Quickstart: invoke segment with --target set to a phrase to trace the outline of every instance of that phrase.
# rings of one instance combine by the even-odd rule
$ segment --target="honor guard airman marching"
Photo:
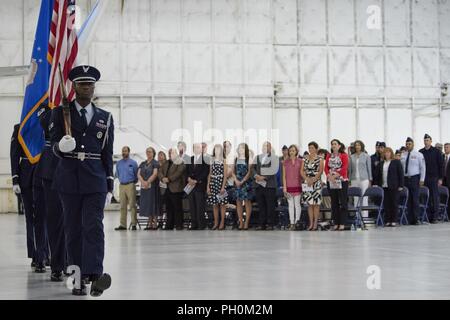
[[[24,151],[18,140],[20,125],[16,124],[12,135],[10,149],[11,168],[13,187],[13,191],[20,196],[24,207],[26,224],[27,246],[28,258],[32,259],[31,265],[37,273],[41,273],[45,272],[45,263],[48,258],[48,250],[45,223],[45,212],[41,210],[35,211],[35,199],[42,205],[41,199],[33,195],[34,174],[36,165],[32,164],[26,156]]]
[[[76,99],[66,105],[66,110],[70,111],[70,120],[64,112],[64,106],[59,106],[53,109],[49,127],[51,143],[55,154],[60,158],[54,178],[53,185],[59,191],[64,213],[64,221],[66,236],[66,244],[68,255],[68,264],[79,266],[83,280],[80,288],[73,288],[72,295],[86,295],[86,283],[92,282],[90,292],[91,296],[98,296],[111,286],[111,277],[103,271],[104,249],[104,230],[103,221],[105,205],[111,201],[113,188],[113,151],[114,129],[112,114],[97,107],[92,101],[96,82],[100,77],[100,72],[92,66],[82,65],[72,69],[69,74],[69,78],[72,82],[76,95]]]
[[[41,186],[41,191],[45,200],[46,218],[48,239],[51,255],[51,281],[59,282],[63,280],[63,275],[66,265],[66,255],[63,213],[61,202],[59,196],[58,190],[52,187],[52,183],[54,179],[55,171],[59,161],[52,151],[50,140],[49,129],[51,114],[51,110],[46,103],[40,107],[38,113],[39,121],[44,133],[45,143],[41,152],[41,156],[35,171],[35,180],[39,179]]]

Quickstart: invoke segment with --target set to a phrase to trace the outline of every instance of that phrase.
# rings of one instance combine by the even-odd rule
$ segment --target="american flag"
[[[58,66],[60,63],[62,71],[66,90],[68,94],[68,102],[72,101],[75,93],[72,87],[72,83],[68,79],[68,74],[75,64],[76,57],[78,52],[77,33],[75,29],[75,0],[54,0],[54,3],[50,31],[48,53],[47,59],[51,65],[48,94],[49,100],[49,105],[51,108],[58,106],[62,103],[62,98],[60,90],[60,80]]]

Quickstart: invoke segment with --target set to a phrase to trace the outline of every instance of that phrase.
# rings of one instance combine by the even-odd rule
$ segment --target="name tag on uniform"
[[[99,122],[96,122],[95,126],[102,129],[107,129],[107,124],[106,126],[103,122],[102,124],[99,120]]]

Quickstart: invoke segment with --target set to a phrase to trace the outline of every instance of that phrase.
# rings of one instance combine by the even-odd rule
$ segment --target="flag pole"
[[[58,65],[60,81],[60,88],[62,100],[63,117],[64,119],[65,129],[66,135],[72,136],[71,133],[71,119],[69,103],[67,99],[67,94],[64,80],[61,68],[61,64],[59,63]]]

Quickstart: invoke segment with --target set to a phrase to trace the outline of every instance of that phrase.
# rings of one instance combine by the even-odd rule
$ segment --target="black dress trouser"
[[[398,210],[399,198],[399,193],[398,189],[394,189],[384,188],[384,201],[385,219],[387,223],[396,223],[397,221]]]
[[[326,184],[329,190],[331,199],[332,218],[335,225],[344,225],[347,223],[348,213],[348,181],[342,181],[342,189],[331,189],[329,183]]]
[[[166,201],[166,208],[167,218],[166,229],[173,229],[174,227],[179,228],[183,228],[183,216],[182,201],[182,197],[183,193],[172,193],[168,187],[165,193]]]
[[[256,199],[258,206],[259,225],[264,228],[266,225],[270,227],[274,225],[275,208],[276,194],[276,188],[271,188],[257,187],[255,193]]]
[[[202,229],[206,227],[205,212],[205,192],[201,191],[193,191],[188,195],[189,201],[189,206],[191,217],[192,224],[192,228],[198,228]]]

